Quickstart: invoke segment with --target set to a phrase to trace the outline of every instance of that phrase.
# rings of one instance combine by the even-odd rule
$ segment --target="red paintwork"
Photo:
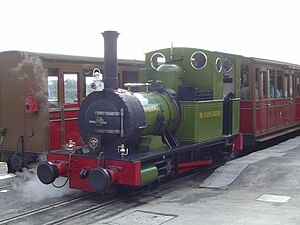
[[[109,172],[110,176],[110,180],[109,184],[112,185],[110,184],[115,184],[119,183],[119,182],[121,178],[120,174],[121,174],[120,172],[122,168],[118,167],[110,167],[109,169],[105,169]]]
[[[267,134],[272,132],[286,129],[286,127],[289,127],[297,122],[297,120],[300,120],[300,98],[286,98],[282,99],[270,99],[256,100],[255,102],[247,101],[241,101],[240,106],[240,131],[245,135],[250,135],[256,137]],[[255,110],[253,110],[252,106],[256,105]]]
[[[118,184],[128,185],[135,186],[139,186],[141,183],[141,163],[140,161],[130,162],[124,161],[120,161],[106,160],[105,163],[105,168],[118,167],[122,168],[121,169],[120,174],[120,178]]]
[[[31,95],[27,95],[25,99],[25,112],[28,113],[33,113],[38,111],[38,104],[36,98],[32,95],[34,94],[29,94]]]
[[[57,120],[61,119],[61,115],[59,111],[54,111],[56,112],[50,112],[49,115],[49,120]]]
[[[76,118],[78,117],[78,109],[74,111],[65,111],[65,119]]]
[[[178,164],[179,169],[180,168],[189,167],[194,167],[202,165],[211,165],[212,161],[213,160],[206,160],[202,161],[192,162],[182,163]]]
[[[109,160],[101,161],[100,166],[98,164],[98,157],[87,157],[75,155],[67,155],[55,154],[51,153],[47,155],[47,160],[57,165],[68,165],[68,172],[70,169],[70,174],[68,175],[65,173],[61,172],[63,176],[69,176],[69,184],[70,188],[83,190],[93,192],[93,191],[90,187],[88,178],[84,179],[80,178],[80,173],[83,169],[90,170],[99,167],[106,169],[110,173],[111,177],[110,184],[119,184],[132,186],[136,187],[141,184],[141,165],[140,161],[130,162],[125,161]]]
[[[244,134],[251,134],[253,130],[252,124],[253,122],[252,118],[253,108],[252,110],[253,105],[252,102],[248,101],[241,101],[240,104],[240,131]]]
[[[50,135],[49,139],[50,143],[50,151],[53,150],[57,150],[62,148],[61,141],[61,133],[60,135],[61,129],[61,122],[59,121],[50,121],[49,124]],[[51,116],[51,113],[50,114]]]
[[[269,100],[267,106],[267,129],[272,129],[276,128],[276,100]]]
[[[295,116],[295,120],[298,121],[300,120],[300,97],[296,97],[295,100],[295,105],[296,109],[295,110],[296,112]]]
[[[71,140],[75,142],[77,146],[79,146],[81,145],[79,129],[78,128],[78,111],[71,111],[69,112],[65,112],[65,143],[68,143],[70,139]],[[68,120],[69,119],[71,120]]]
[[[61,114],[59,111],[51,112],[49,113],[50,141],[50,151],[55,150],[61,149],[63,144],[61,138],[63,134],[60,132],[64,132],[65,138],[65,142],[63,143],[68,143],[70,139],[71,140],[75,142],[77,146],[81,145],[80,132],[79,134],[78,123],[78,109],[77,109],[73,111],[66,111],[64,114],[64,123],[65,128],[63,129],[62,130],[61,118]]]
[[[47,161],[54,163],[62,161],[68,162],[69,160],[68,161],[69,156],[68,155],[56,154],[50,153],[48,154],[47,155]]]
[[[238,135],[234,138],[234,146],[233,150],[235,151],[239,150],[243,150],[243,135],[242,133],[238,133],[240,134]]]
[[[263,102],[261,108],[258,109],[257,112],[260,113],[260,120],[257,120],[257,123],[258,121],[260,125],[261,126],[257,127],[256,132],[258,133],[263,132],[267,130],[267,125],[268,111],[266,107],[265,102]]]
[[[213,160],[206,160],[202,161],[192,162],[182,163],[178,164],[178,174],[182,174],[191,170],[195,167],[203,165],[211,165],[212,161]]]
[[[25,108],[25,112],[28,113],[33,113],[38,111],[38,104],[33,92],[32,88],[31,87],[31,83],[29,87],[26,95],[24,104]]]
[[[69,171],[68,162],[64,161],[58,161],[58,160],[52,163],[52,164],[56,166],[58,170],[58,176],[67,176]]]

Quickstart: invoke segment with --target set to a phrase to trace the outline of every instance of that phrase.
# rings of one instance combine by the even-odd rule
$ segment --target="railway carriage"
[[[35,53],[16,51],[0,52],[0,154],[1,160],[8,163],[9,172],[17,171],[36,161],[39,155],[53,150],[60,149],[67,144],[70,140],[77,145],[81,144],[77,120],[79,107],[84,97],[93,90],[90,86],[93,81],[93,70],[97,67],[99,71],[103,71],[103,58],[60,55],[55,54]],[[139,70],[144,64],[142,61],[132,60],[124,60],[120,59],[118,72],[121,87],[124,82],[133,82],[138,80]]]
[[[299,92],[300,74],[300,66],[298,65],[269,60],[254,58],[243,58],[241,70],[241,85],[242,89],[246,94],[242,96],[240,109],[241,113],[241,131],[244,136],[244,142],[245,146],[255,147],[255,145],[277,137],[282,135],[289,134],[300,129],[300,96]]]

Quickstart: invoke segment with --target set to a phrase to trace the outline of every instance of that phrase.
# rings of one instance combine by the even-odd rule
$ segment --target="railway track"
[[[0,220],[0,224],[22,224],[22,219],[26,218],[26,221],[31,221],[30,223],[31,224],[43,224],[42,220],[44,219],[41,217],[38,219],[41,220],[37,223],[34,223],[35,220],[32,221],[30,220],[31,218],[46,212],[47,212],[48,214],[49,210],[59,209],[57,208],[67,207],[67,206],[72,204],[76,204],[76,202],[86,201],[92,197],[96,195],[96,193],[91,193],[93,194],[87,194],[72,199],[61,201],[51,204],[37,208],[30,210],[20,214],[9,217],[3,218]]]
[[[155,189],[137,193],[135,196],[129,195],[123,196],[119,198],[98,206],[92,207],[86,209],[67,216],[54,221],[48,222],[47,225],[62,224],[66,225],[71,224],[69,225],[78,224],[91,224],[96,223],[103,220],[108,219],[125,211],[147,203],[157,198],[161,198],[165,194],[177,190],[178,186],[177,184],[182,183],[182,181],[187,180],[199,175],[201,172],[196,173],[192,174],[161,185]]]
[[[89,215],[94,212],[102,212],[106,210],[115,206],[120,205],[120,202],[129,198],[131,196],[125,195],[127,196],[120,196],[110,200],[106,202],[104,202],[99,205],[94,206],[74,213],[49,222],[45,223],[45,225],[64,224],[68,223],[66,222],[71,222],[80,217]]]
[[[2,191],[6,191],[8,189],[14,187],[11,185],[4,185],[6,186],[1,186],[0,189],[0,193]]]
[[[209,173],[218,167],[225,163],[221,163],[219,164],[208,168],[208,169],[196,172],[186,176],[181,177],[172,181],[159,185],[156,189],[137,192],[133,197],[132,193],[125,195],[119,196],[110,200],[99,205],[88,208],[74,213],[50,222],[46,223],[47,225],[70,224],[74,224],[78,223],[83,224],[88,224],[92,223],[97,222],[106,218],[110,218],[111,216],[116,215],[128,209],[133,208],[151,201],[162,196],[170,191],[176,190],[179,183],[183,183],[182,181],[191,179],[204,173]]]
[[[154,199],[159,195],[162,195],[168,191],[170,187],[176,188],[176,183],[179,183],[186,179],[189,179],[204,172],[199,170],[199,172],[188,175],[160,185],[155,190],[144,190],[140,192],[136,192],[134,197],[133,193],[120,195],[113,195],[104,197],[97,193],[87,194],[74,198],[61,201],[40,207],[15,215],[1,218],[0,225],[5,224],[28,224],[32,225],[39,224],[45,224],[49,225],[56,224],[75,224],[77,219],[80,220],[80,224],[84,223],[89,224],[91,219],[95,218],[103,219],[119,213],[127,209],[135,207],[139,205],[144,204]],[[0,190],[13,187],[10,185],[0,187]],[[221,164],[209,168],[206,171],[215,169]]]

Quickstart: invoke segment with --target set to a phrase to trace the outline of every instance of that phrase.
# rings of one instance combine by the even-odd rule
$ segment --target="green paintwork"
[[[222,72],[217,73],[215,64],[216,60],[219,56],[217,53],[205,50],[193,48],[173,48],[173,58],[176,62],[173,63],[182,68],[182,72],[177,74],[178,75],[179,83],[187,84],[191,84],[200,89],[208,91],[213,91],[214,95],[213,98],[218,99],[222,98]],[[157,71],[151,67],[151,56],[156,53],[160,53],[164,55],[169,60],[171,56],[170,52],[172,51],[169,49],[162,49],[160,50],[154,51],[146,54],[145,69],[142,70],[140,74],[140,81],[145,82],[151,79],[154,80],[161,80],[163,76],[163,73]],[[199,51],[205,53],[207,57],[207,62],[206,66],[202,69],[198,70],[192,67],[191,61],[191,57],[193,53]],[[165,87],[178,91],[176,87],[171,83],[174,83],[174,79],[169,79],[164,82],[162,82]]]
[[[147,93],[145,92],[141,93],[133,93],[137,97],[141,103],[143,107],[145,113],[146,123],[146,127],[143,133],[145,135],[157,135],[161,134],[162,129],[161,128],[161,124],[157,121],[157,117],[160,115],[164,116],[165,121],[168,128],[171,132],[175,129],[178,117],[179,116],[175,105],[170,98],[168,94],[162,94],[155,92],[151,92]]]
[[[178,131],[177,131],[176,135],[179,141],[186,142],[195,143],[201,141],[208,140],[213,138],[222,137],[222,122],[223,106],[222,101],[202,101],[204,102],[198,101],[200,102],[180,102],[181,115],[181,119]]]
[[[237,99],[233,101],[233,121],[232,128],[233,133],[238,133],[240,129],[239,130],[240,124],[240,101],[241,100]]]
[[[179,84],[183,84],[192,85],[203,91],[213,91],[213,101],[199,101],[195,102],[189,101],[179,101],[180,114],[180,122],[176,132],[177,139],[182,143],[184,142],[193,143],[214,139],[222,136],[223,106],[223,98],[230,92],[234,93],[233,106],[233,117],[232,126],[234,134],[239,132],[240,106],[240,95],[241,63],[241,56],[219,52],[215,52],[194,48],[168,48],[150,52],[146,54],[145,67],[140,74],[140,82],[146,82],[149,80],[162,80],[162,85],[177,92]],[[218,72],[216,64],[218,58],[222,60],[226,57],[230,58],[234,66],[232,70],[227,73],[226,79],[230,73],[231,82],[226,81],[226,88],[223,89],[225,80],[223,74],[224,70]],[[191,59],[194,52],[201,52],[205,54],[207,58],[206,66],[201,69],[197,69],[192,66]],[[171,64],[161,65],[156,69],[151,66],[151,57],[155,54],[160,54],[164,55],[167,61],[171,61]],[[154,117],[150,121],[154,121]]]
[[[236,78],[235,89],[236,97],[239,98],[240,98],[240,94],[241,80],[241,69],[240,71],[241,65],[241,57],[239,56],[237,56],[235,57],[236,61],[236,68],[238,68],[238,70],[236,72]]]
[[[142,137],[141,142],[139,147],[139,151],[141,152],[156,151],[167,149],[165,144],[162,141],[162,137],[160,136],[147,135]]]
[[[141,186],[142,186],[153,183],[157,178],[158,174],[158,171],[155,165],[151,164],[146,164],[148,165],[143,165],[141,169]]]
[[[158,72],[160,76],[157,79],[162,81],[163,84],[167,83],[168,84],[168,88],[177,91],[178,86],[183,82],[180,79],[181,73],[182,75],[182,68],[174,64],[163,64],[165,65],[161,65],[158,69]]]

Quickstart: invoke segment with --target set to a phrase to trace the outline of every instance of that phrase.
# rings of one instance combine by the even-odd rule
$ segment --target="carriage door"
[[[268,110],[269,106],[268,97],[268,88],[269,78],[267,70],[264,66],[259,68],[255,68],[255,85],[257,85],[258,91],[258,99],[256,102],[256,133],[261,133],[267,131],[268,127]]]
[[[267,80],[266,78],[267,85],[266,83],[267,91],[267,99],[268,99],[266,107],[267,109],[267,121],[268,119],[267,128],[268,130],[275,129],[277,120],[276,118],[277,102],[277,98],[279,97],[276,80],[276,71],[271,69],[268,69],[267,72]]]
[[[293,82],[294,72],[292,71],[287,71],[284,76],[283,83],[283,90],[285,101],[284,113],[284,117],[285,125],[289,125],[295,122],[295,106],[293,90]]]
[[[64,120],[63,129],[63,135],[64,144],[68,143],[71,140],[75,142],[77,146],[80,145],[80,137],[78,127],[78,122],[77,117],[78,119],[79,101],[79,81],[78,74],[76,73],[63,73],[63,100],[64,104],[63,115]]]

